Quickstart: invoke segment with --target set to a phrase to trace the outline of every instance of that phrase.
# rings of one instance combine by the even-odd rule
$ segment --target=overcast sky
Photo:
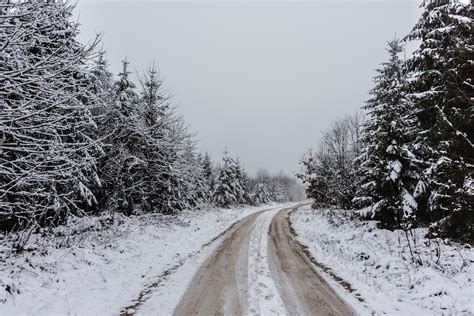
[[[154,61],[159,68],[166,85],[173,93],[179,111],[197,134],[200,147],[208,151],[215,161],[219,159],[226,145],[232,154],[238,155],[251,174],[262,166],[273,172],[283,170],[288,173],[297,172],[299,156],[310,147],[316,146],[322,132],[338,117],[356,112],[368,97],[367,93],[371,88],[375,68],[386,59],[385,43],[396,35],[405,36],[420,15],[419,0],[369,1],[278,1],[241,2],[235,1],[206,2],[198,1],[146,1],[78,0],[77,11],[81,25],[81,41],[89,41],[98,32],[103,32],[103,43],[113,72],[118,73],[121,59],[127,57],[133,69],[142,71]]]

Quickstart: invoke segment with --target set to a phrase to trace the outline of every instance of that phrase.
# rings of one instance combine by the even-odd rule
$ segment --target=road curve
[[[351,315],[355,313],[334,291],[326,282],[315,269],[311,261],[304,252],[300,245],[296,242],[290,228],[289,215],[293,209],[286,209],[277,213],[270,226],[269,237],[270,239],[268,248],[269,256],[269,265],[289,315]]]
[[[298,206],[283,209],[262,211],[252,214],[236,224],[224,235],[221,243],[197,271],[183,296],[174,311],[173,315],[266,315],[270,314],[289,315],[352,315],[353,311],[330,287],[321,277],[292,236],[287,215]]]

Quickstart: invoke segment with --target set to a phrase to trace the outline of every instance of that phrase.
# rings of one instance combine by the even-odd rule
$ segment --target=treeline
[[[99,50],[100,38],[85,46],[78,41],[78,24],[72,20],[73,5],[63,1],[13,1],[0,4],[0,231],[63,223],[70,216],[94,215],[104,212],[118,212],[128,215],[149,212],[174,213],[186,208],[200,208],[205,202],[227,207],[242,203],[260,204],[273,200],[251,186],[246,173],[237,161],[225,155],[221,167],[214,167],[209,157],[197,151],[195,142],[182,117],[178,114],[156,68],[152,66],[140,75],[137,87],[131,78],[128,61],[123,61],[121,72],[115,77],[108,69],[105,53]],[[278,195],[280,202],[289,199],[289,195]]]
[[[222,164],[215,167],[211,176],[212,200],[215,204],[224,207],[241,204],[259,205],[271,202],[275,202],[298,201],[304,199],[303,188],[294,178],[287,176],[282,173],[275,175],[271,175],[266,169],[260,169],[257,173],[255,177],[249,177],[239,160],[230,156],[226,150],[222,159]]]
[[[472,29],[473,4],[463,4],[447,0],[443,1],[425,1],[423,14],[410,33],[403,40],[394,39],[388,43],[388,59],[377,71],[370,100],[362,107],[366,117],[363,121],[360,116],[350,117],[337,121],[324,136],[320,147],[316,152],[310,151],[301,158],[302,171],[299,176],[307,185],[307,196],[314,198],[316,206],[334,206],[346,208],[365,208],[367,218],[379,220],[382,227],[409,229],[414,227],[427,226],[432,237],[448,237],[470,241],[474,241],[474,130],[473,75],[474,45]],[[409,41],[419,42],[419,48],[407,59],[402,59],[403,45]]]

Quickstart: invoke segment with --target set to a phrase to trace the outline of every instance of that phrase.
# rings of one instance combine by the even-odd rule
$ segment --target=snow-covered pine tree
[[[284,186],[281,182],[277,182],[272,185],[270,185],[270,200],[272,201],[281,203],[289,200],[289,194],[288,190],[289,188]]]
[[[305,184],[307,197],[314,200],[313,206],[316,207],[326,206],[331,204],[330,198],[329,187],[330,176],[329,173],[329,162],[326,158],[327,156],[321,154],[322,148],[319,153],[320,154],[315,153],[311,150],[304,154],[299,162],[301,170],[296,176]]]
[[[474,57],[474,38],[472,34],[473,12],[473,5],[446,0],[446,1],[425,1],[425,10],[418,22],[406,38],[410,40],[421,41],[419,48],[408,62],[411,78],[409,86],[421,130],[416,140],[417,152],[426,166],[425,173],[427,180],[419,184],[417,192],[421,195],[427,194],[426,211],[423,221],[435,223],[431,227],[437,235],[473,240],[474,210],[474,157],[473,74],[472,65]]]
[[[219,172],[217,176],[213,192],[213,200],[216,205],[223,207],[228,207],[239,204],[242,200],[245,194],[244,190],[241,183],[241,177],[238,170],[239,167],[237,161],[230,157],[226,149],[222,158],[223,164],[219,169]]]
[[[207,151],[201,158],[201,163],[203,171],[203,174],[205,178],[207,183],[207,187],[209,188],[209,192],[207,196],[207,198],[208,202],[211,198],[211,193],[213,186],[214,188],[215,177],[212,163],[209,155]]]
[[[412,223],[416,215],[417,207],[413,194],[418,178],[416,167],[413,163],[410,147],[413,131],[413,122],[410,103],[407,101],[404,90],[406,79],[404,68],[404,63],[398,55],[403,51],[403,47],[397,38],[388,43],[389,60],[383,64],[374,80],[375,86],[371,91],[372,98],[368,101],[364,107],[369,117],[365,124],[364,131],[364,142],[366,146],[362,156],[362,162],[361,173],[363,177],[361,186],[363,195],[372,201],[371,216],[379,221],[383,227],[396,228],[403,224]]]
[[[251,194],[249,182],[249,178],[247,173],[239,158],[238,157],[235,161],[235,170],[237,182],[239,183],[242,190],[241,194],[238,197],[238,203],[241,204],[250,204],[252,200],[251,198]]]
[[[187,207],[192,208],[198,207],[209,200],[209,193],[210,189],[207,177],[206,177],[202,162],[203,158],[196,153],[195,143],[190,139],[185,141],[184,151],[180,158],[181,163],[179,167],[183,180],[185,186],[183,195],[187,202]]]
[[[97,107],[92,112],[96,121],[100,122],[107,109],[113,101],[113,74],[109,71],[109,67],[108,62],[106,58],[106,53],[104,50],[100,50],[96,59],[94,63],[94,67],[91,73],[92,80],[94,85],[93,93],[96,98],[98,102]]]
[[[174,213],[187,207],[186,193],[187,181],[183,168],[181,155],[185,152],[185,146],[190,136],[181,117],[175,115],[175,110],[170,101],[169,95],[160,79],[156,70],[152,68],[147,71],[142,81],[142,95],[140,109],[140,119],[141,123],[138,129],[141,149],[140,156],[142,161],[141,180],[141,188],[143,204],[143,210],[147,212],[159,212],[167,214]]]
[[[258,205],[266,204],[272,201],[272,194],[269,186],[268,183],[264,182],[257,182],[254,186],[251,195],[252,204],[259,206]]]
[[[0,18],[0,133],[0,218],[2,229],[10,229],[19,224],[36,223],[42,224],[59,223],[69,214],[82,215],[85,209],[95,203],[95,198],[90,189],[96,180],[96,157],[101,145],[93,138],[93,131],[96,127],[91,114],[96,98],[91,94],[93,87],[90,78],[93,55],[98,39],[89,46],[84,46],[77,40],[78,24],[71,21],[73,6],[61,1],[33,2],[13,2],[6,4]]]
[[[95,59],[93,68],[90,75],[90,79],[93,85],[92,93],[96,100],[96,106],[91,111],[94,120],[97,124],[98,128],[94,130],[94,139],[100,139],[103,144],[101,150],[101,154],[97,162],[97,167],[99,179],[96,185],[91,188],[96,198],[97,202],[90,211],[97,213],[103,210],[108,196],[105,193],[105,188],[102,184],[100,171],[103,166],[102,163],[104,159],[106,147],[107,132],[104,128],[105,116],[108,110],[112,105],[114,99],[113,90],[113,75],[109,70],[104,50],[98,51],[98,57]]]
[[[104,154],[101,160],[99,169],[102,186],[100,203],[101,207],[129,215],[133,213],[136,204],[140,199],[140,179],[138,173],[141,167],[142,162],[139,155],[141,149],[139,145],[139,135],[136,130],[138,122],[138,98],[135,85],[129,77],[130,73],[128,69],[129,62],[125,60],[122,63],[122,72],[118,75],[118,80],[113,83],[110,102],[105,102],[100,110],[101,114],[98,119],[101,136],[105,138]],[[105,77],[104,72],[101,77]]]
[[[106,53],[103,49],[98,52],[98,56],[95,61],[95,66],[91,73],[94,79],[94,95],[105,96],[101,97],[101,101],[107,100],[110,96],[112,90],[113,82],[113,75],[110,71],[108,62],[106,58]]]
[[[169,106],[168,97],[164,95],[162,83],[155,69],[151,68],[146,72],[142,81],[140,112],[141,126],[139,132],[141,137],[140,142],[141,146],[140,151],[140,156],[143,163],[140,175],[142,178],[142,207],[145,212],[158,212],[160,211],[168,213],[168,201],[169,194],[178,183],[172,181],[171,177],[174,171],[172,159],[168,156],[172,155],[177,157],[175,148],[169,148],[174,145],[169,143],[169,127],[171,118],[167,115]]]

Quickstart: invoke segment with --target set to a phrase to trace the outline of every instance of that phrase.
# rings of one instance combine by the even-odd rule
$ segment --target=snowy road
[[[174,311],[174,315],[351,315],[353,311],[331,288],[317,273],[301,248],[293,238],[287,216],[295,207],[257,212],[247,217],[232,227],[224,237],[223,241],[198,270]]]

